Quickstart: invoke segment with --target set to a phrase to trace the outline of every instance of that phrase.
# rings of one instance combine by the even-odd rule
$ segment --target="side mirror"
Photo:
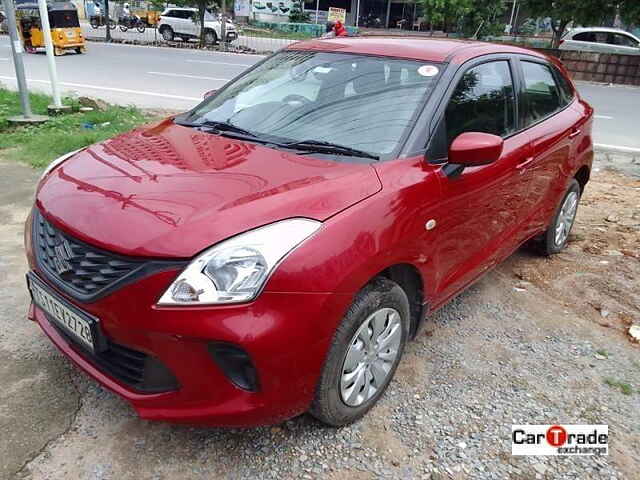
[[[448,157],[448,162],[444,169],[444,173],[448,176],[454,176],[462,172],[465,167],[484,165],[497,161],[501,156],[504,142],[502,138],[492,134],[476,132],[465,132],[456,137],[449,148]]]
[[[204,99],[205,99],[211,96],[216,94],[218,90],[216,89],[212,90],[210,90],[204,93],[203,98]]]

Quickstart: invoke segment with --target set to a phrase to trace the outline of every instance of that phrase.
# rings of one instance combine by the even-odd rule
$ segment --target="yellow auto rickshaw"
[[[56,2],[47,4],[51,36],[55,55],[60,55],[72,51],[83,54],[86,50],[85,40],[82,34],[76,8],[72,2]],[[16,15],[20,31],[26,51],[33,53],[45,48],[44,38],[38,6],[35,2],[16,5]]]

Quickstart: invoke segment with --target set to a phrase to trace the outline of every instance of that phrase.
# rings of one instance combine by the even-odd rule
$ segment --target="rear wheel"
[[[549,227],[542,237],[542,253],[546,255],[551,255],[559,252],[565,248],[568,240],[569,234],[574,223],[581,194],[580,184],[573,178],[561,202]]]
[[[173,41],[174,37],[174,33],[171,27],[165,26],[161,29],[161,34],[163,38],[163,40],[168,41]]]
[[[409,329],[409,302],[405,293],[399,285],[383,277],[375,279],[358,294],[335,333],[310,411],[313,416],[328,425],[337,426],[349,424],[361,417],[374,406],[386,389],[394,374],[403,352]]]
[[[109,29],[114,30],[116,28],[116,24],[114,20],[110,19],[109,22]]]
[[[146,28],[145,24],[141,21],[143,20],[139,20],[136,26],[136,30],[140,33],[144,33],[144,32]]]
[[[95,29],[99,28],[100,24],[98,18],[94,17],[92,19],[91,17],[90,23],[91,27]]]
[[[125,25],[121,23],[120,22],[119,27],[122,32],[126,32],[128,29],[129,28]]]

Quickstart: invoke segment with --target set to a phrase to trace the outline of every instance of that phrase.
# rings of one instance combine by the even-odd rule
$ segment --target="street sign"
[[[346,21],[346,9],[339,8],[333,7],[329,7],[328,12],[328,21],[332,21],[333,22],[339,21],[343,23],[343,25]]]

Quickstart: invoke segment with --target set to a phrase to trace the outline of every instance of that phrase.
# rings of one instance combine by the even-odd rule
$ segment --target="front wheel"
[[[205,30],[205,43],[208,44],[214,45],[217,41],[217,35],[215,31],[211,30],[207,30],[206,32]]]
[[[100,27],[100,23],[98,19],[94,17],[95,18],[91,18],[90,23],[90,24],[93,29],[97,29]]]
[[[356,297],[336,331],[324,366],[310,411],[312,415],[322,422],[332,426],[342,426],[353,422],[367,413],[381,397],[395,373],[407,340],[409,329],[409,301],[403,289],[397,283],[379,276],[363,289]]]
[[[123,24],[119,24],[119,27],[122,32],[126,32],[128,29],[128,27],[127,26]]]
[[[543,254],[550,255],[558,253],[565,248],[568,240],[569,234],[574,223],[581,195],[581,191],[579,183],[573,178],[557,210],[554,217],[549,227],[542,237],[542,245]]]
[[[116,22],[114,20],[110,19],[109,22],[109,29],[114,30],[116,27]]]
[[[145,24],[141,21],[137,24],[136,29],[139,33],[144,33],[146,28]]]

